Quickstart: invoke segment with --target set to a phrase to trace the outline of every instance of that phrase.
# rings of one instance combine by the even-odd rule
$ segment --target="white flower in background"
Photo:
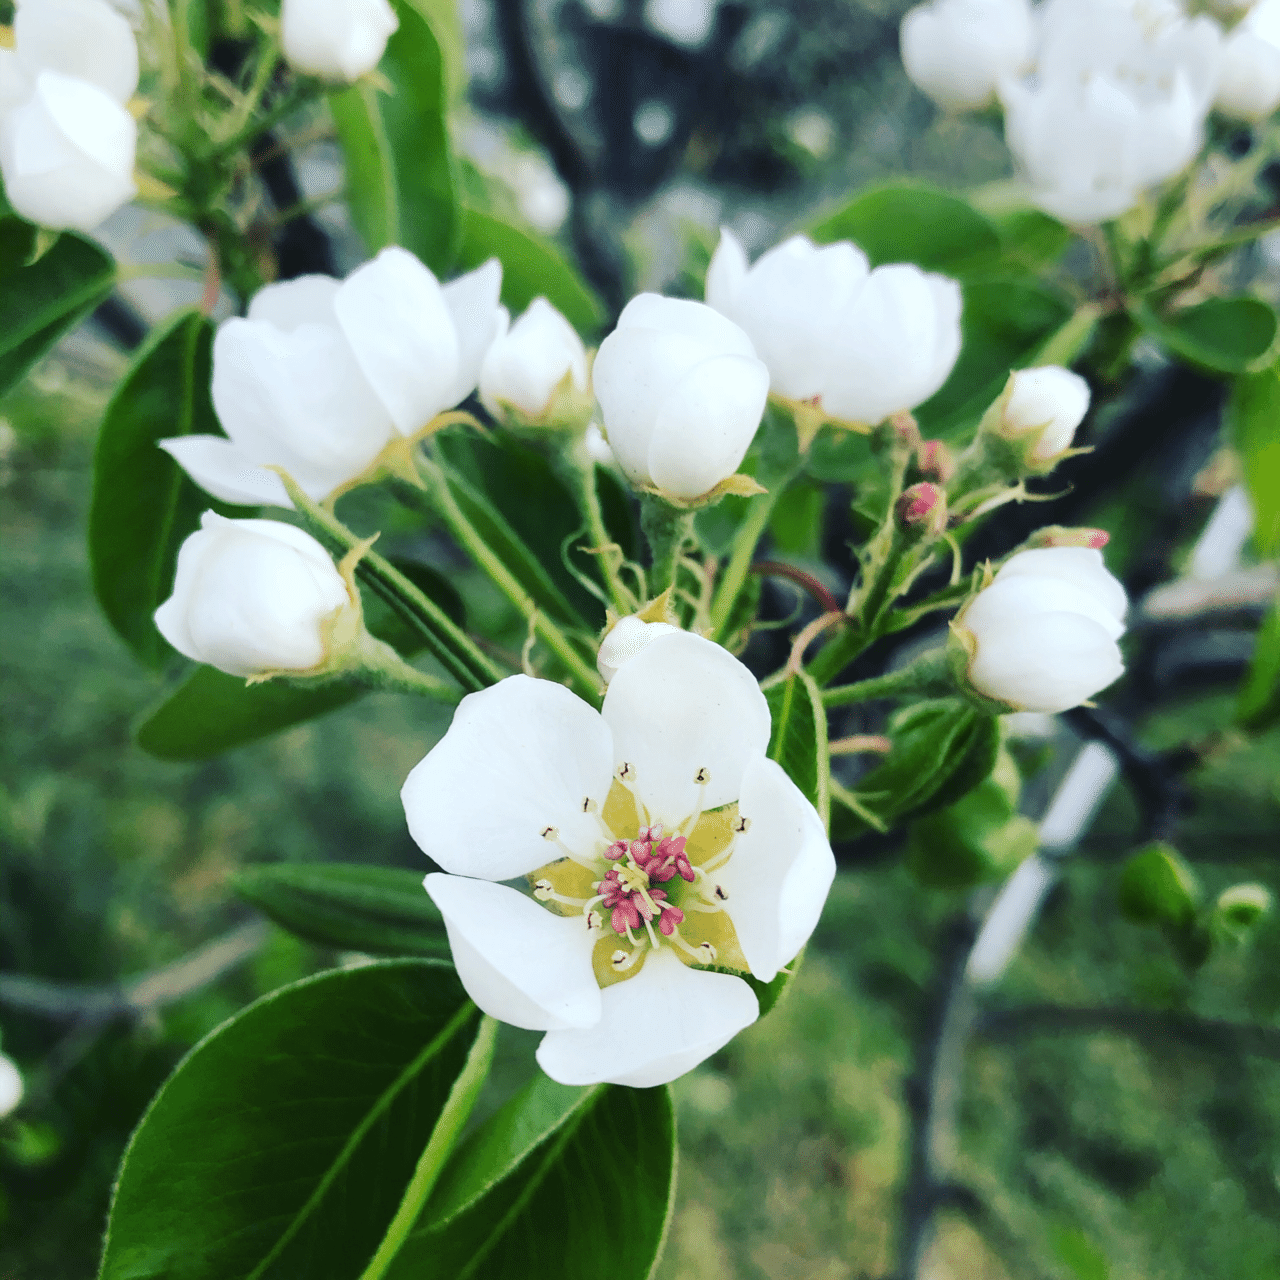
[[[90,231],[135,193],[133,178],[137,128],[125,105],[137,86],[139,69],[136,42],[128,23],[103,0],[23,0],[14,19],[14,50],[0,50],[0,168],[8,201],[21,216],[46,227]]]
[[[1252,122],[1259,122],[1270,116],[1280,105],[1280,0],[1261,0],[1229,34],[1223,48],[1221,72],[1215,105],[1226,114]]]
[[[642,1087],[666,1083],[697,1065],[758,1017],[757,996],[738,973],[768,981],[801,950],[817,922],[834,874],[834,860],[818,814],[777,764],[765,757],[771,721],[763,695],[748,670],[722,648],[687,632],[660,634],[616,672],[600,713],[556,683],[516,675],[462,700],[448,733],[407,778],[402,794],[410,831],[422,849],[446,870],[426,877],[426,888],[444,916],[455,964],[467,992],[485,1012],[520,1027],[547,1031],[536,1056],[547,1075],[568,1085],[606,1081]],[[524,875],[532,882],[533,898],[498,882]]]
[[[562,314],[543,297],[535,298],[513,325],[505,308],[500,308],[496,336],[486,352],[479,374],[480,399],[491,413],[498,417],[507,409],[513,409],[532,422],[554,415],[557,393],[568,378],[568,390],[584,401],[588,383],[586,352],[580,337]]]
[[[1168,95],[1143,103],[1126,91],[1118,82],[1097,74],[1082,81],[1066,78],[1041,82],[1037,87],[1007,81],[1002,87],[1006,140],[1029,183],[1034,204],[1069,223],[1086,224],[1115,218],[1137,203],[1146,189],[1175,175],[1193,159],[1201,143],[1204,112],[1197,104],[1185,77],[1179,72]]]
[[[618,620],[601,642],[597,656],[597,667],[607,685],[623,664],[639,654],[658,636],[679,630],[670,624],[659,622],[647,622],[635,614]]]
[[[708,267],[705,288],[706,303],[743,329],[769,371],[771,392],[795,402],[820,397],[828,382],[829,336],[870,271],[865,255],[847,240],[820,248],[805,237],[795,236],[765,252],[750,268],[743,247],[731,231],[722,228],[719,244]]]
[[[701,497],[735,472],[759,426],[769,390],[769,370],[757,357],[750,339],[738,326],[705,304],[646,293],[633,298],[622,312],[616,329],[603,341],[593,366],[593,381],[610,447],[631,483],[683,500]]]
[[[993,582],[970,601],[953,623],[969,653],[967,677],[977,692],[1017,710],[1057,713],[1078,705],[1118,679],[1124,669],[1118,643],[1128,602],[1122,585],[1105,569],[1101,552],[1084,547],[1054,547],[1018,552],[998,571]]]
[[[24,1094],[24,1082],[15,1062],[7,1055],[0,1051],[0,1120],[14,1111],[20,1103]]]
[[[1028,0],[933,0],[907,11],[900,28],[900,45],[903,64],[910,80],[943,109],[958,110],[979,109],[993,98],[998,84],[1004,78],[1022,73],[1030,63],[1033,47],[1033,20]]]
[[[1029,461],[1042,464],[1055,459],[1070,447],[1076,431],[1088,410],[1091,395],[1088,383],[1080,376],[1058,365],[1016,371],[1012,375],[1000,417],[999,431],[1005,438],[1019,440],[1029,445]]]
[[[484,354],[498,327],[501,266],[495,259],[442,287],[416,256],[392,246],[342,281],[317,275],[264,287],[251,301],[247,318],[232,318],[219,327],[213,346],[212,402],[227,436],[189,435],[160,441],[199,485],[216,497],[234,503],[291,505],[278,476],[264,468],[280,466],[313,498],[322,499],[363,474],[395,436],[414,437],[438,414],[460,402],[475,388]]]
[[[588,425],[583,437],[583,444],[587,455],[594,463],[604,466],[617,466],[617,459],[598,425],[593,422]]]
[[[334,81],[354,81],[373,69],[381,59],[388,39],[398,26],[398,19],[386,0],[283,0],[281,15],[281,37],[284,56],[295,70]]]
[[[203,515],[200,529],[187,538],[179,550],[173,593],[155,612],[156,627],[172,646],[187,657],[236,676],[253,677],[281,671],[303,672],[320,666],[328,656],[327,630],[340,610],[352,604],[347,585],[325,549],[307,533],[293,526],[270,520],[229,520],[209,511]]]
[[[901,411],[914,409],[936,392],[948,378],[960,351],[962,298],[958,282],[907,263],[875,267],[827,335],[825,345],[828,372],[821,400],[825,413],[835,420],[872,426]]]

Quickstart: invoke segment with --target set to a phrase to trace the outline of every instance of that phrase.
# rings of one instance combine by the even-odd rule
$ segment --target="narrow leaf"
[[[830,812],[829,778],[830,769],[826,715],[818,688],[810,675],[802,670],[767,688],[765,693],[772,719],[772,732],[767,755],[782,766],[792,780],[818,811],[825,825],[829,824]]]
[[[385,1233],[477,1032],[479,1017],[450,967],[430,960],[399,960],[318,975],[266,996],[213,1032],[186,1057],[153,1102],[131,1140],[121,1166],[109,1220],[100,1280],[341,1280],[357,1280]]]
[[[1235,446],[1242,459],[1246,485],[1254,515],[1253,546],[1259,557],[1265,559],[1280,554],[1280,429],[1280,363],[1275,363],[1258,374],[1240,376],[1234,380],[1228,414]]]

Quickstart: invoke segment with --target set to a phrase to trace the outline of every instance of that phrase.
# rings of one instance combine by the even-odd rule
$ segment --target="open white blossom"
[[[202,518],[201,528],[186,539],[179,550],[173,593],[155,612],[155,624],[166,640],[185,656],[236,676],[252,677],[280,671],[302,672],[318,667],[327,657],[326,627],[351,601],[346,583],[326,551],[312,536],[291,525],[269,520],[229,520],[209,510]]]
[[[1001,79],[1026,71],[1032,55],[1034,28],[1029,0],[932,0],[909,10],[902,20],[899,37],[903,64],[910,80],[938,105],[951,111],[981,108],[992,99]]]
[[[1228,36],[1223,46],[1221,72],[1215,105],[1226,114],[1252,122],[1259,122],[1270,116],[1280,105],[1280,0],[1260,0]]]
[[[443,411],[459,403],[475,388],[483,358],[498,326],[501,265],[495,260],[443,286],[413,254],[392,246],[341,282],[319,274],[265,287],[252,299],[247,318],[233,318],[220,326],[213,345],[212,402],[227,436],[187,435],[159,442],[207,492],[228,502],[291,506],[279,477],[265,468],[280,466],[312,497],[320,500],[362,475],[395,436],[413,437]]]
[[[570,389],[584,399],[588,381],[586,353],[581,339],[565,317],[543,297],[536,297],[512,325],[507,309],[500,307],[497,333],[485,355],[479,375],[479,395],[488,410],[498,417],[507,406],[532,422],[542,419],[554,411],[557,391],[568,378]]]
[[[14,49],[0,49],[0,170],[9,202],[18,213],[32,222],[55,229],[91,230],[136,192],[133,178],[137,127],[125,105],[137,86],[139,70],[136,40],[127,22],[103,0],[21,0],[14,21]]]
[[[817,922],[834,874],[834,860],[818,814],[777,764],[764,755],[770,733],[769,707],[749,671],[722,648],[687,632],[661,633],[616,671],[600,713],[556,683],[516,675],[463,700],[445,737],[412,772],[401,794],[415,841],[445,870],[426,877],[426,888],[444,916],[455,963],[467,992],[485,1012],[516,1026],[546,1031],[536,1056],[548,1075],[568,1085],[608,1081],[642,1087],[666,1083],[697,1065],[758,1016],[757,998],[744,975],[767,982],[802,949]],[[529,876],[533,898],[498,881]]]
[[[979,693],[1019,711],[1060,712],[1078,705],[1118,679],[1125,667],[1116,641],[1123,632],[1127,600],[1123,587],[1105,568],[1100,550],[1061,546],[1020,551],[1001,567],[991,585],[980,591],[959,614],[954,625],[969,650],[968,680]]]
[[[760,424],[769,389],[769,371],[757,356],[751,341],[740,327],[705,304],[644,293],[631,300],[621,314],[616,329],[603,341],[593,367],[593,381],[609,444],[626,476],[635,484],[683,500],[699,498],[735,472]]]
[[[398,19],[387,0],[283,0],[281,11],[281,40],[285,58],[297,70],[333,81],[351,82],[371,71],[380,61],[389,38],[398,28]]]

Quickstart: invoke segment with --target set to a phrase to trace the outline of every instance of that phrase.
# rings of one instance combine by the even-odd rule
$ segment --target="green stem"
[[[462,692],[456,685],[418,670],[402,658],[392,646],[366,633],[360,652],[362,664],[357,673],[357,678],[368,687],[377,690],[412,694],[450,703],[457,702]]]
[[[462,1071],[455,1080],[399,1206],[374,1256],[362,1274],[359,1280],[382,1280],[417,1221],[447,1159],[472,1111],[492,1065],[498,1022],[487,1014],[483,1019]]]
[[[927,696],[944,696],[955,691],[944,649],[927,652],[906,667],[882,676],[824,690],[822,694],[823,704],[828,707],[842,706],[882,698],[908,695]]]
[[[643,494],[641,500],[641,525],[652,552],[652,564],[649,583],[650,597],[658,596],[675,582],[680,558],[686,544],[693,536],[693,511],[675,507],[654,494]]]
[[[571,492],[586,523],[588,535],[593,545],[594,558],[598,565],[614,610],[620,617],[632,613],[638,605],[617,575],[622,554],[620,548],[617,559],[606,548],[618,545],[605,526],[597,487],[596,464],[586,451],[582,438],[578,436],[565,447],[553,447],[551,457],[553,468]]]
[[[439,465],[419,452],[415,459],[418,471],[426,483],[436,512],[463,547],[525,618],[536,634],[557,657],[571,676],[578,692],[590,700],[599,697],[601,682],[593,666],[589,665],[560,628],[550,619],[506,565],[492,550],[459,506]]]

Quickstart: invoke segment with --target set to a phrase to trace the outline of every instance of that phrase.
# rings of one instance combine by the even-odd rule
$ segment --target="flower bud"
[[[1060,547],[1089,548],[1099,550],[1107,545],[1110,540],[1110,534],[1105,530],[1085,527],[1073,528],[1054,525],[1042,528],[1031,535],[1025,545],[1028,549]]]
[[[227,438],[205,435],[180,436],[159,442],[207,492],[230,503],[291,505],[278,477],[265,468],[281,467],[311,496],[320,501],[364,474],[392,439],[415,436],[441,412],[457,404],[474,389],[483,357],[497,327],[501,268],[495,259],[443,287],[419,260],[402,248],[390,247],[342,281],[318,274],[267,286],[252,298],[247,317],[228,320],[218,329],[213,348],[212,401]]]
[[[704,496],[735,472],[759,426],[769,389],[769,371],[756,355],[750,339],[738,326],[705,304],[645,293],[633,299],[623,311],[616,329],[603,341],[593,367],[593,380],[609,445],[632,484],[684,502]]]
[[[133,172],[137,131],[134,119],[113,97],[93,83],[45,69],[36,76],[31,94],[0,116],[0,168],[8,201],[21,216],[44,227],[89,231],[134,195]]]
[[[993,98],[997,84],[1006,77],[1022,72],[1031,60],[1033,41],[1032,14],[1027,0],[934,0],[911,9],[902,20],[900,35],[902,62],[910,80],[942,108],[962,111],[982,107]]]
[[[900,495],[895,507],[895,514],[899,528],[908,533],[927,538],[936,538],[946,529],[948,511],[945,492],[938,486],[930,482],[922,482],[910,486]]]
[[[1082,377],[1057,365],[1012,372],[1004,391],[984,420],[983,427],[1014,446],[1016,456],[1008,461],[1008,469],[1016,475],[1045,473],[1052,469],[1070,447],[1076,430],[1088,409],[1090,398],[1089,386]]]
[[[1210,927],[1220,939],[1237,944],[1247,941],[1250,933],[1272,909],[1272,895],[1264,885],[1255,881],[1231,886],[1219,895],[1213,909]],[[0,1114],[4,1113],[0,1103]]]
[[[22,1076],[13,1060],[7,1055],[0,1051],[0,1120],[13,1112],[21,1102],[24,1094],[24,1084]]]
[[[563,315],[544,298],[536,297],[513,325],[505,308],[499,308],[498,332],[485,355],[479,374],[479,395],[486,408],[497,418],[510,410],[529,423],[543,425],[578,424],[590,415],[591,405],[586,393],[588,384],[586,353],[581,339]]]
[[[1280,106],[1280,4],[1268,4],[1263,0],[1230,35],[1224,43],[1215,105],[1227,115],[1255,123],[1265,120]],[[1266,21],[1268,11],[1275,16]]]
[[[329,80],[351,82],[371,71],[381,59],[388,39],[398,26],[398,19],[386,0],[282,0],[281,35],[284,56],[295,70]]]
[[[606,684],[610,682],[623,664],[635,657],[660,635],[680,630],[675,626],[660,622],[646,622],[636,615],[621,618],[607,634],[601,643],[597,658],[597,666]]]
[[[335,625],[345,610],[360,616],[346,582],[323,547],[313,537],[293,526],[269,520],[228,520],[211,511],[203,515],[200,529],[188,537],[179,550],[173,595],[156,610],[155,622],[164,638],[185,656],[236,676],[255,678],[282,672],[317,674],[330,659]]]
[[[953,624],[953,631],[964,648],[967,680],[979,694],[1014,710],[1060,712],[1080,704],[1119,678],[1125,668],[1116,642],[1122,633],[1127,601],[1122,585],[1105,569],[1100,551],[1077,547],[1053,547],[1020,551],[1002,566],[992,583],[970,600]]]
[[[617,466],[616,458],[612,450],[599,426],[593,422],[588,425],[583,437],[583,444],[587,455],[593,463],[604,466]]]
[[[957,461],[954,450],[942,440],[932,439],[922,441],[916,450],[917,470],[928,479],[944,485],[954,477],[957,469]]]

